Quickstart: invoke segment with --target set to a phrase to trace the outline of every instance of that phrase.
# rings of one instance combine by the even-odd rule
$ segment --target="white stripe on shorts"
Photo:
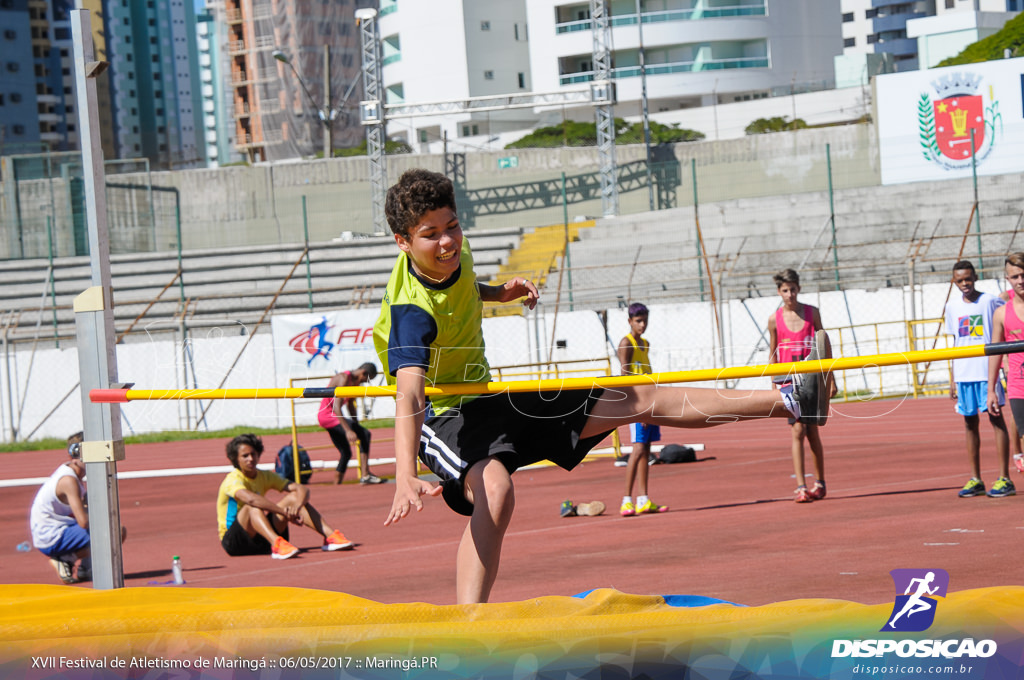
[[[421,433],[421,442],[424,446],[425,455],[435,460],[455,479],[460,479],[462,470],[466,468],[466,463],[459,458],[441,439],[437,438],[435,432],[424,424]]]

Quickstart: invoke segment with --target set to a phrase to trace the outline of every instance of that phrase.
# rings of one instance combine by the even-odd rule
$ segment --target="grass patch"
[[[227,429],[214,431],[169,431],[143,434],[124,437],[125,444],[158,443],[190,440],[229,439],[244,433],[253,433],[259,435],[278,435],[291,433],[291,428],[257,428],[241,426]],[[62,450],[67,447],[66,439],[50,438],[37,440],[8,443],[0,443],[0,453],[20,452],[42,450]],[[367,429],[389,428],[394,426],[393,419],[359,421]],[[296,428],[299,435],[324,431],[318,426],[307,425]]]

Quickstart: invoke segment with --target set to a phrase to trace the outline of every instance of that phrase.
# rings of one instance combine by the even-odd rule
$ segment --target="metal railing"
[[[755,57],[751,58],[735,58],[653,64],[645,66],[647,75],[658,75],[687,72],[696,72],[743,68],[770,68],[770,60],[766,57]],[[590,82],[594,79],[594,71],[588,71],[559,76],[560,84],[565,85]],[[612,71],[612,77],[616,79],[640,76],[640,66],[615,67]]]
[[[677,21],[697,21],[707,19],[752,16],[765,16],[766,8],[763,2],[759,5],[738,5],[723,7],[679,10],[665,10],[640,13],[644,24]],[[556,34],[590,31],[591,27],[590,19],[556,23]],[[611,21],[612,27],[637,25],[637,13],[612,16]]]

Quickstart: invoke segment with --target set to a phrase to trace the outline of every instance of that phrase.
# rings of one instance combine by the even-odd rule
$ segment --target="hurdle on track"
[[[426,386],[425,396],[488,394],[574,389],[609,388],[645,385],[655,385],[788,375],[802,373],[826,372],[1008,354],[1024,352],[1024,340],[963,347],[933,349],[808,361],[656,373],[637,376],[620,376],[531,380],[504,382],[468,383]],[[394,397],[397,389],[392,386],[359,386],[355,387],[203,389],[147,389],[103,388],[90,390],[90,400],[94,403],[123,403],[131,401],[162,400],[283,399],[338,397]]]

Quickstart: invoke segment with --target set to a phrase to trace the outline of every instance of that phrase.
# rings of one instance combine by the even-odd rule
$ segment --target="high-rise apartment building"
[[[658,112],[830,88],[834,83],[832,57],[842,52],[839,0],[804,2],[797,0],[647,0],[640,2],[609,2],[613,52],[612,76],[617,86],[618,110],[631,116],[638,113],[641,96],[640,55],[641,25],[650,112]],[[538,91],[587,83],[593,78],[590,2],[578,0],[526,0],[530,27],[530,51],[534,86]]]
[[[227,49],[238,150],[253,161],[272,160],[312,155],[323,148],[323,139],[329,122],[335,148],[358,144],[363,132],[354,113],[359,94],[358,87],[342,108],[341,98],[360,74],[360,44],[354,17],[355,8],[373,3],[368,0],[335,0],[329,3],[303,0],[223,0],[223,20],[227,27]],[[329,100],[324,86],[325,70],[329,84]],[[323,55],[326,46],[329,58],[326,70]]]
[[[195,25],[195,12],[190,0],[107,0],[105,8],[105,25],[109,58],[117,158],[147,158],[158,167],[169,168],[194,167],[205,164],[205,153]]]
[[[228,64],[224,48],[226,44],[226,33],[224,24],[214,21],[214,14],[208,10],[197,14],[197,39],[199,76],[203,123],[202,139],[206,163],[210,168],[245,158],[235,148],[235,128],[229,80],[225,77],[224,68]]]
[[[966,46],[1000,30],[1005,22],[1024,9],[1024,0],[862,0],[842,0],[844,55],[863,54],[890,55],[894,71],[906,71],[932,67],[940,61],[961,52]]]
[[[37,46],[32,36],[45,28],[45,22],[29,17],[38,15],[38,8],[34,6],[31,15],[28,8],[28,0],[0,0],[0,73],[0,154],[36,152],[41,149],[41,134],[37,111],[33,51]]]
[[[382,78],[388,104],[439,102],[502,94],[525,94],[536,90],[530,67],[530,43],[532,27],[528,29],[527,8],[524,0],[436,0],[430,3],[386,0],[381,5],[378,22],[382,52]],[[530,127],[538,119],[530,109],[475,113],[454,113],[443,117],[429,116],[390,121],[388,135],[421,145],[440,140],[446,135],[450,138],[491,134]],[[545,91],[554,91],[558,86],[549,86]]]
[[[42,151],[65,151],[79,148],[79,128],[74,91],[73,52],[70,11],[75,8],[71,0],[0,0],[0,153],[38,153]],[[113,155],[110,95],[104,78],[97,81],[97,103],[104,154]],[[106,50],[99,0],[86,0],[80,7],[90,11],[92,35],[97,58],[105,59]]]
[[[612,52],[612,74],[616,87],[615,115],[639,115],[641,108],[641,19],[644,64],[650,112],[667,111],[834,87],[833,57],[843,52],[839,0],[633,0],[608,2]],[[440,102],[494,94],[545,93],[584,88],[594,79],[591,3],[586,0],[436,0],[428,4],[400,0],[382,2],[379,23],[382,46],[382,74],[388,104]],[[411,143],[432,141],[444,133],[451,137],[490,134],[535,125],[543,115],[525,108],[516,112],[452,114],[444,118],[420,118],[389,121],[387,134],[407,137]],[[579,105],[545,115],[593,120],[592,107]]]
[[[918,63],[920,70],[932,68],[945,59],[960,53],[966,46],[983,39],[1001,30],[1006,22],[1024,10],[1024,0],[937,0],[935,16],[916,19],[907,22],[907,36],[916,41],[918,53]]]
[[[871,8],[867,13],[872,22],[872,30],[867,39],[874,52],[892,54],[896,71],[909,71],[918,69],[917,41],[907,35],[907,21],[935,15],[936,0],[917,0],[910,2],[903,0],[871,0]]]

